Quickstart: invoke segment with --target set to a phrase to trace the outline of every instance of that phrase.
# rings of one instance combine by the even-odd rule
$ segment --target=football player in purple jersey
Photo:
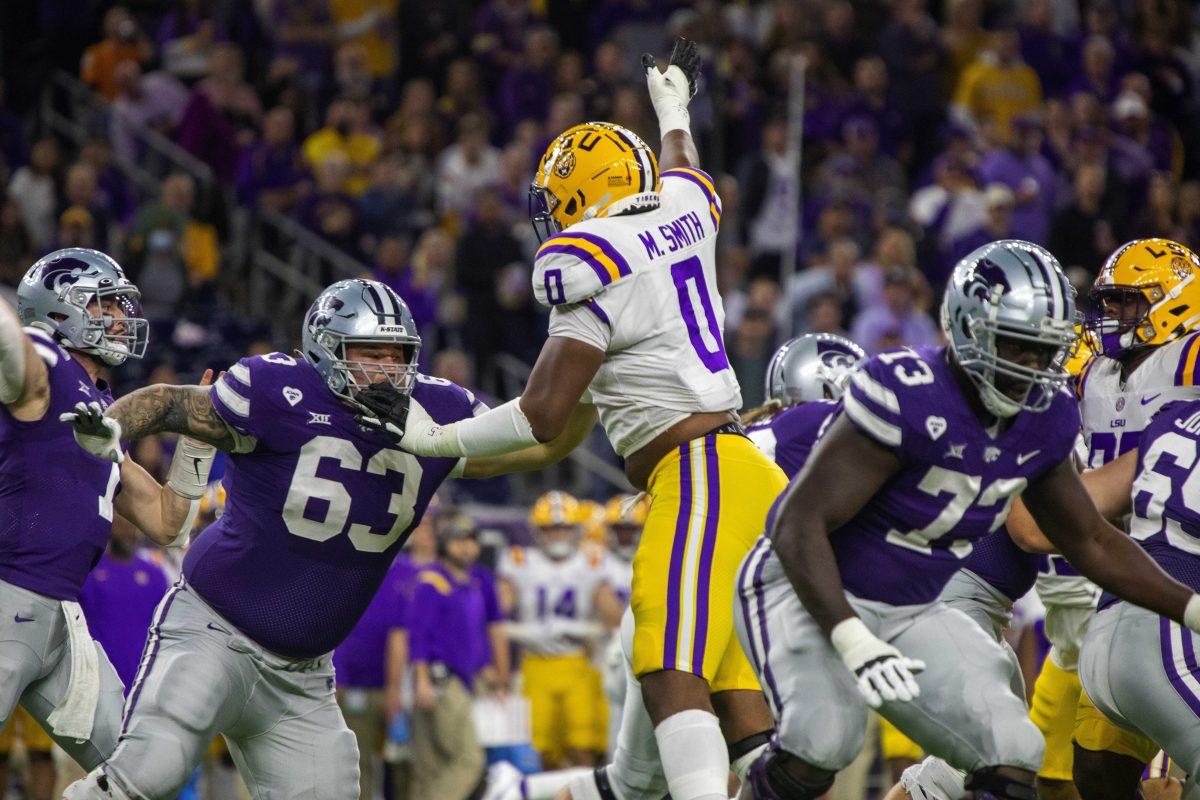
[[[182,578],[159,605],[125,712],[119,745],[107,762],[67,789],[67,798],[171,798],[183,787],[214,735],[223,733],[239,771],[255,795],[350,800],[359,796],[358,748],[335,700],[332,652],[364,613],[398,551],[443,480],[455,476],[480,477],[552,464],[570,451],[595,423],[594,409],[583,405],[559,440],[487,461],[413,456],[396,448],[390,435],[365,422],[378,403],[400,396],[443,425],[486,410],[467,389],[418,373],[419,337],[408,309],[396,293],[379,282],[356,279],[334,283],[316,299],[305,318],[299,357],[276,353],[241,359],[211,387],[153,385],[125,395],[102,415],[82,405],[73,419],[77,441],[94,455],[115,459],[121,443],[165,430],[188,434],[229,453],[226,512],[195,538],[184,561]]]
[[[738,618],[739,636],[757,669],[778,724],[778,738],[752,768],[742,792],[746,798],[816,798],[859,751],[870,705],[926,751],[967,772],[967,789],[1013,800],[1031,800],[1044,743],[1010,684],[1010,662],[999,644],[961,612],[938,602],[938,595],[979,538],[1000,527],[1018,494],[1053,542],[1084,574],[1131,602],[1200,630],[1200,596],[1162,571],[1141,549],[1102,517],[1088,497],[1070,457],[1080,418],[1061,366],[1075,338],[1073,291],[1052,254],[1028,242],[1004,240],[974,250],[955,267],[941,312],[949,347],[902,348],[875,356],[852,378],[840,413],[772,512],[766,534],[743,564],[738,587],[744,614]]]
[[[78,603],[81,587],[106,548],[115,515],[123,516],[161,545],[171,544],[190,528],[198,507],[199,492],[212,461],[211,449],[192,443],[179,447],[165,488],[132,460],[118,455],[115,463],[80,452],[68,427],[58,420],[82,399],[101,407],[113,401],[101,371],[143,355],[147,342],[147,321],[140,316],[139,293],[114,260],[95,250],[71,248],[48,253],[31,267],[19,284],[17,312],[0,300],[0,728],[9,720],[18,702],[85,768],[93,768],[114,750],[119,728],[123,684],[99,643],[94,643]]]

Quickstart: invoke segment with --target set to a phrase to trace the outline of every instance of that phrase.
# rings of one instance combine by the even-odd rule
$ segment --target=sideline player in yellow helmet
[[[589,656],[592,643],[606,635],[619,619],[620,606],[609,585],[603,550],[596,546],[581,547],[582,507],[580,501],[564,491],[551,491],[536,500],[529,515],[536,547],[528,550],[514,546],[503,556],[497,569],[503,602],[515,619],[507,628],[512,639],[523,647],[521,670],[523,690],[530,702],[532,743],[547,767],[595,764],[595,753],[604,751],[606,725],[597,715],[604,711],[599,702],[600,677]]]
[[[670,794],[676,800],[726,798],[729,766],[747,769],[757,748],[765,747],[773,724],[753,670],[733,632],[734,578],[741,561],[762,531],[769,506],[786,485],[785,474],[744,436],[735,411],[743,404],[723,339],[724,308],[717,287],[716,241],[723,212],[713,179],[701,170],[687,110],[700,72],[696,44],[679,40],[664,72],[648,54],[642,59],[663,142],[658,157],[637,135],[617,125],[597,121],[568,129],[548,146],[530,191],[534,227],[543,240],[534,262],[533,287],[538,301],[551,308],[549,335],[521,397],[471,419],[439,427],[417,405],[386,415],[404,450],[429,456],[490,456],[550,441],[562,430],[587,392],[633,486],[649,493],[650,505],[640,547],[634,560],[632,665],[653,730],[647,735],[651,756],[626,758],[625,725],[614,761],[602,776],[625,798]],[[647,739],[627,744],[644,753]]]
[[[1081,335],[1081,342],[1097,351],[1089,360],[1081,347],[1073,360],[1081,361],[1077,379],[1086,467],[1094,470],[1137,448],[1142,430],[1165,403],[1200,397],[1200,382],[1196,373],[1200,342],[1200,260],[1191,250],[1173,241],[1151,238],[1128,242],[1113,252],[1098,273],[1091,293],[1096,309]],[[1081,692],[1078,670],[1079,649],[1095,608],[1100,591],[1058,555],[1042,559],[1036,589],[1046,608],[1045,632],[1053,645],[1034,686],[1030,716],[1046,737],[1046,751],[1038,777],[1042,796],[1051,800],[1068,800],[1081,794],[1089,800],[1134,797],[1144,766],[1159,750],[1153,743],[1109,722]]]

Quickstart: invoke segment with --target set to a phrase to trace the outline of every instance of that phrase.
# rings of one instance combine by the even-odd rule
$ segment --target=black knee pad
[[[612,787],[607,774],[607,766],[596,767],[593,774],[596,788],[602,800],[618,800],[617,796]]]
[[[731,763],[735,761],[759,747],[770,742],[774,732],[773,730],[767,730],[747,737],[728,745],[729,758]]]
[[[787,762],[795,757],[781,751],[776,747],[771,747],[751,768],[748,781],[755,800],[814,800],[829,790],[833,783],[836,773],[822,771],[821,776],[805,779],[798,778],[787,768]]]
[[[1013,777],[1000,773],[998,767],[986,767],[976,770],[968,775],[965,784],[966,789],[974,793],[975,798],[995,798],[995,800],[1037,800],[1037,792],[1033,782],[1034,778],[1031,773],[1028,783]]]

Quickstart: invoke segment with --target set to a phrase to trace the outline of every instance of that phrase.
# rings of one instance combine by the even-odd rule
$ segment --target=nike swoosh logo
[[[14,622],[19,623],[33,622],[36,619],[32,618],[26,618],[22,617],[17,613],[14,617]]]
[[[1031,459],[1040,453],[1040,450],[1036,450],[1023,454],[1017,456],[1016,461],[1017,465],[1020,466],[1024,464]]]
[[[200,475],[200,466],[202,459],[200,458],[194,458],[193,461],[194,461],[195,471],[198,479]]]
[[[1163,394],[1161,392],[1150,397],[1142,398],[1140,403],[1144,406],[1149,404],[1153,402]]]
[[[222,627],[210,622],[207,624],[207,628],[211,630],[219,632],[228,635],[230,632]]]

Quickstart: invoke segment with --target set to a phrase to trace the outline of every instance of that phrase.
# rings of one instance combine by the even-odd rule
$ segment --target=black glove
[[[361,412],[354,417],[361,426],[383,431],[388,434],[398,443],[403,435],[409,410],[409,395],[402,393],[387,381],[382,381],[364,388],[356,395],[355,400]]]
[[[680,36],[674,44],[668,67],[673,65],[679,67],[688,80],[689,98],[694,97],[698,90],[698,82],[700,71],[701,61],[697,44]],[[644,53],[641,57],[641,63],[644,71],[657,68],[657,59],[652,53]]]
[[[696,42],[679,37],[674,44],[668,65],[678,66],[684,73],[688,80],[690,97],[694,97],[698,90],[698,81],[701,65],[700,55]]]

